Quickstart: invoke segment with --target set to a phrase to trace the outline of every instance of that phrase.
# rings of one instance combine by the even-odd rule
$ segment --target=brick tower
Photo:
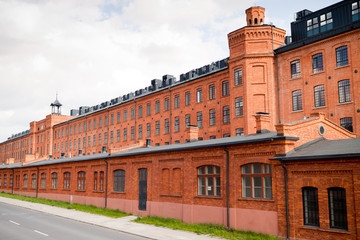
[[[285,31],[274,26],[270,25],[264,23],[265,15],[265,9],[261,7],[250,7],[246,12],[247,26],[244,27],[228,34],[228,38],[230,53],[230,57],[228,62],[230,79],[230,88],[232,92],[230,101],[231,109],[237,109],[235,105],[239,104],[239,99],[242,99],[243,113],[236,116],[231,122],[235,126],[244,126],[244,133],[249,134],[256,133],[256,121],[254,115],[259,112],[264,113],[268,113],[267,118],[269,122],[267,125],[270,131],[275,130],[274,125],[277,124],[276,94],[275,61],[273,50],[284,44],[285,36]],[[235,127],[230,128],[235,132]],[[236,135],[233,131],[231,135]]]

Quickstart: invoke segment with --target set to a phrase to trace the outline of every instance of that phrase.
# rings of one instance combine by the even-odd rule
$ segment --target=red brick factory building
[[[85,106],[72,110],[70,116],[61,114],[61,103],[57,100],[51,104],[52,112],[42,120],[30,122],[30,129],[12,136],[0,144],[0,191],[111,208],[142,216],[158,216],[174,218],[191,223],[214,223],[238,229],[266,233],[286,239],[360,239],[360,137],[360,107],[360,1],[345,0],[314,12],[304,10],[297,13],[295,21],[291,23],[291,36],[287,36],[284,30],[265,24],[265,8],[253,7],[246,10],[247,25],[228,34],[230,57],[180,75],[179,80],[169,74],[151,81],[150,86],[91,107]]]

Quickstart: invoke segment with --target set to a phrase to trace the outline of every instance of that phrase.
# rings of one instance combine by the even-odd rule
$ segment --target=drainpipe
[[[106,165],[105,178],[105,203],[104,207],[106,210],[107,206],[107,200],[108,184],[108,163],[107,159],[109,157],[104,158],[104,161]],[[109,156],[111,154],[107,155]]]
[[[226,190],[227,212],[227,223],[226,228],[228,229],[230,228],[229,213],[229,151],[227,150],[225,146],[223,146],[223,149],[226,153]]]
[[[287,169],[285,168],[283,160],[280,160],[282,168],[284,169],[284,177],[285,189],[285,193],[286,209],[286,216],[287,232],[287,238],[285,239],[289,240],[290,239],[289,235],[290,235],[289,216],[288,198],[288,192],[287,175]]]
[[[39,178],[39,167],[35,167],[37,168],[37,177],[36,181],[37,179],[36,186],[36,198],[38,198],[38,192]]]
[[[13,194],[14,186],[14,176],[15,178],[14,173],[14,167],[12,170],[13,174],[12,175],[12,187],[11,194]]]

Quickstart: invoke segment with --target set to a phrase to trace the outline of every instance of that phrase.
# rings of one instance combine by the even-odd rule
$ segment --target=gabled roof
[[[309,160],[326,159],[343,158],[356,157],[360,157],[360,138],[349,139],[331,140],[327,140],[323,138],[320,138],[313,141],[300,146],[291,151],[284,156],[279,156],[273,159],[289,161],[294,160]]]

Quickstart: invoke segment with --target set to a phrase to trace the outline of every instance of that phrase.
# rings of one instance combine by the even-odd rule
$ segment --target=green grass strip
[[[212,236],[220,237],[225,239],[240,240],[279,240],[278,238],[270,235],[260,234],[248,231],[240,231],[232,229],[227,230],[224,226],[215,225],[209,224],[188,224],[184,223],[179,220],[169,218],[153,217],[139,217],[133,221],[135,222],[154,225],[159,226],[166,227],[174,229],[188,231],[193,232],[199,234],[206,234]]]
[[[0,195],[2,197],[10,198],[25,201],[36,203],[44,204],[52,206],[64,208],[69,209],[74,209],[79,211],[91,213],[110,217],[115,218],[117,218],[132,215],[119,211],[120,210],[115,210],[100,208],[92,205],[72,204],[68,202],[51,200],[47,199],[37,198],[7,193],[1,192]]]

